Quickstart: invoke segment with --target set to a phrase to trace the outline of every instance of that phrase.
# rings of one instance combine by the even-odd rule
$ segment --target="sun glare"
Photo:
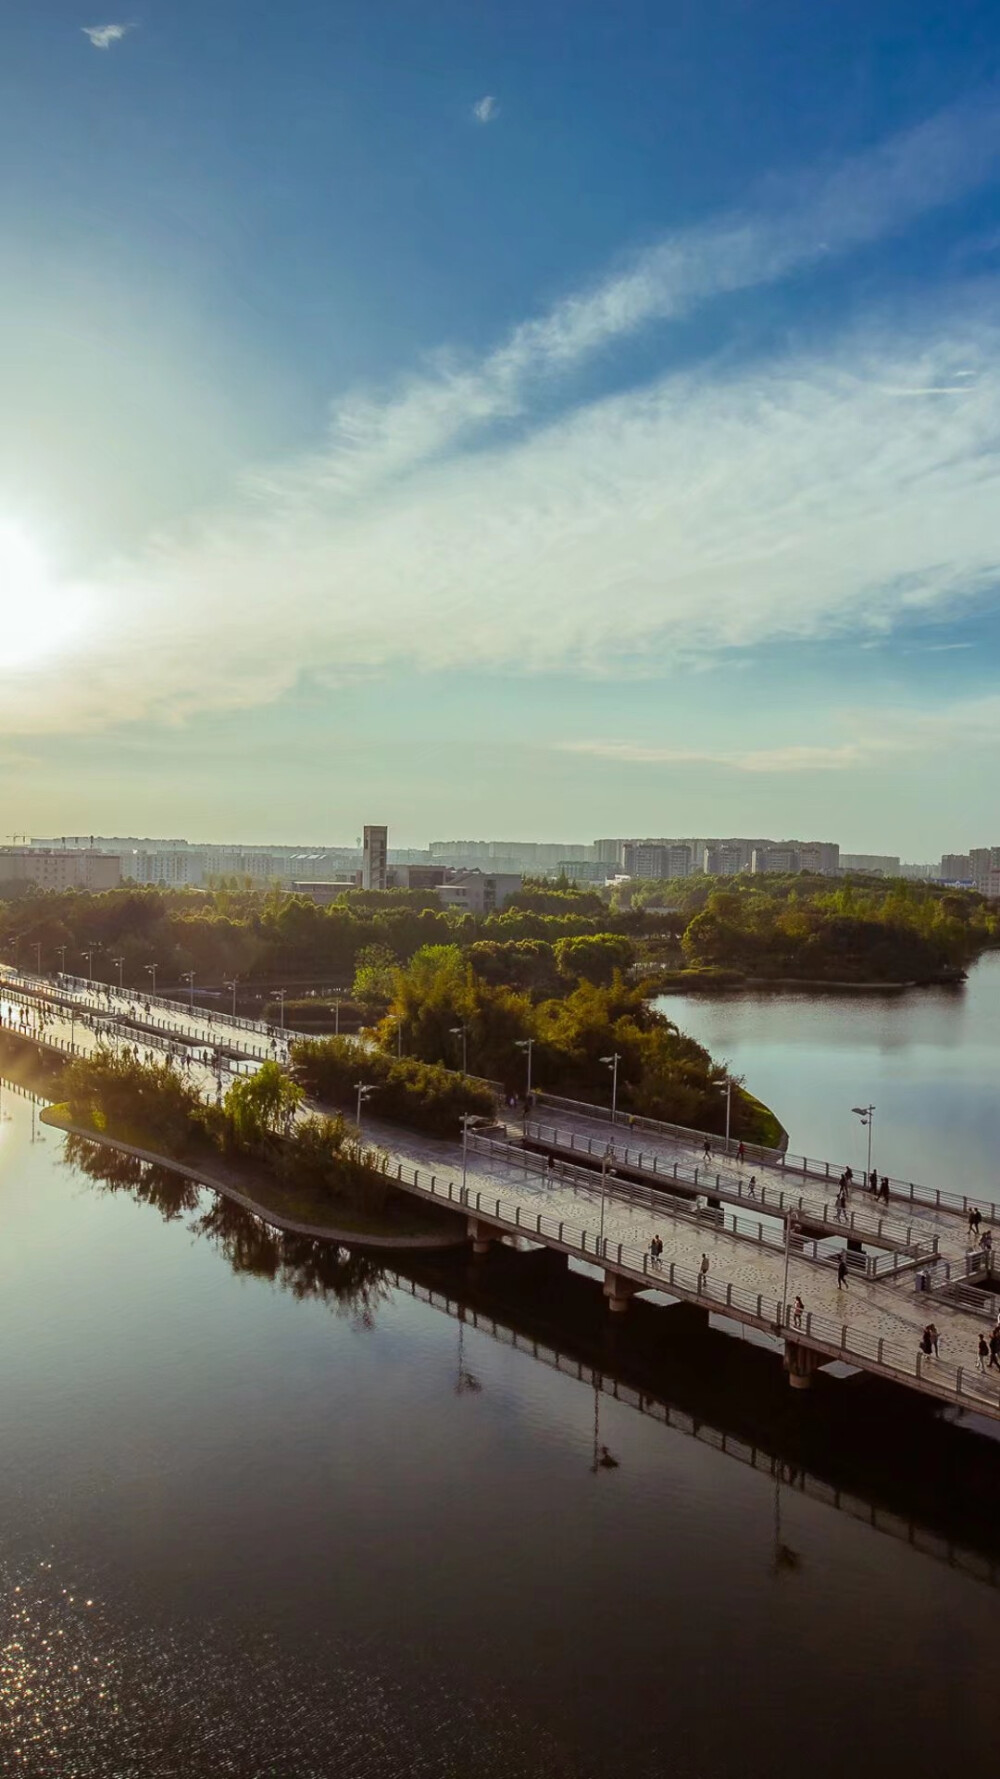
[[[70,590],[60,588],[54,581],[44,557],[32,539],[17,525],[0,521],[0,670],[26,668],[58,652],[79,625],[79,597]]]

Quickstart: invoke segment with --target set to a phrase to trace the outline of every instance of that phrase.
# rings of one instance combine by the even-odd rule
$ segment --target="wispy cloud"
[[[499,104],[494,95],[484,95],[472,106],[472,114],[476,121],[485,125],[495,120],[499,114]]]
[[[747,773],[788,773],[843,770],[856,767],[867,757],[867,750],[855,742],[839,746],[793,745],[773,748],[729,751],[702,751],[684,748],[657,747],[623,741],[582,740],[556,743],[556,751],[632,765],[654,764],[716,766]]]
[[[205,707],[249,705],[276,696],[307,674],[328,681],[405,664],[420,669],[502,666],[514,672],[658,673],[668,661],[775,640],[886,633],[906,613],[939,611],[992,585],[1000,569],[1000,339],[994,290],[938,292],[924,319],[876,318],[827,344],[735,369],[710,362],[534,420],[531,404],[568,369],[582,369],[615,340],[740,288],[778,279],[804,265],[902,228],[924,209],[960,196],[988,174],[1000,145],[1000,111],[986,101],[962,114],[951,111],[832,174],[771,189],[754,211],[675,234],[632,264],[520,326],[475,364],[441,359],[393,397],[342,402],[325,446],[252,478],[237,501],[93,577],[89,609],[98,614],[68,676],[0,679],[0,724],[10,731],[145,717],[178,719]],[[961,385],[962,399],[942,401],[936,391]],[[520,426],[496,432],[494,422],[517,415]]]
[[[101,50],[106,50],[126,36],[135,26],[131,23],[112,23],[81,28],[94,47]]]

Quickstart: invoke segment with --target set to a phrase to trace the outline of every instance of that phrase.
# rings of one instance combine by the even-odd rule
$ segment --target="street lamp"
[[[156,975],[157,967],[156,963],[144,965],[144,970],[152,976],[152,992],[155,999],[156,994]]]
[[[725,1083],[716,1083],[720,1092],[724,1090],[726,1095],[725,1149],[728,1156],[730,1139],[731,1115],[731,1096],[732,1080],[727,1076]]]
[[[89,947],[82,950],[80,955],[87,959],[88,967],[88,979],[93,980],[93,957],[94,947]]]
[[[464,1113],[460,1119],[462,1130],[462,1187],[463,1197],[466,1189],[467,1171],[467,1150],[469,1125],[474,1121],[474,1114]]]
[[[526,1051],[527,1065],[526,1098],[530,1099],[532,1088],[532,1053],[535,1040],[532,1036],[524,1040],[515,1040],[515,1047]]]
[[[449,1028],[451,1035],[461,1035],[462,1041],[462,1071],[463,1075],[467,1074],[467,1028],[464,1022],[456,1027]]]
[[[232,991],[232,1014],[234,1021],[236,1017],[236,1002],[238,978],[235,978],[229,981],[224,981],[223,986]]]
[[[600,1057],[601,1062],[612,1068],[612,1089],[611,1120],[613,1124],[616,1120],[617,1098],[618,1066],[621,1058],[619,1053],[615,1053],[611,1056]]]
[[[66,945],[60,945],[55,948],[57,954],[60,958],[60,975],[65,975],[65,965]]]
[[[871,1171],[872,1151],[872,1134],[874,1118],[876,1108],[873,1104],[865,1107],[853,1107],[852,1110],[859,1118],[863,1127],[867,1127],[867,1164],[865,1185],[867,1186]]]
[[[613,1145],[609,1142],[606,1146],[602,1157],[601,1170],[601,1186],[599,1251],[603,1253],[604,1241],[605,1207],[608,1169],[614,1155]]]
[[[113,964],[117,966],[118,972],[118,983],[119,991],[122,992],[123,988],[123,970],[124,958],[121,956],[116,956],[111,959]]]
[[[275,998],[279,1004],[280,1012],[280,1028],[284,1032],[285,1022],[285,1001],[287,991],[283,988],[275,990]]]
[[[194,998],[193,986],[195,978],[195,972],[192,970],[181,973],[182,979],[188,983],[189,989],[189,1007],[193,1012]]]
[[[36,954],[36,973],[41,976],[41,942],[35,941],[33,943]]]
[[[789,1263],[791,1239],[793,1228],[797,1229],[799,1225],[798,1215],[794,1210],[789,1212],[786,1221],[786,1230],[781,1310],[783,1327],[787,1320],[787,1298]]]
[[[340,1003],[343,990],[337,989],[333,991],[335,1004],[335,1036],[339,1036]]]
[[[357,1102],[356,1123],[359,1139],[361,1134],[362,1120],[362,1108],[367,1099],[376,1089],[376,1084],[366,1084],[362,1082],[355,1083],[357,1090]]]

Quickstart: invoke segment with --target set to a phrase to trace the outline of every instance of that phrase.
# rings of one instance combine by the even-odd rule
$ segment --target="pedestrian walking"
[[[751,1175],[747,1189],[747,1194],[749,1198],[756,1199],[757,1193],[756,1175]]]
[[[889,1180],[887,1176],[883,1176],[881,1182],[880,1191],[879,1195],[884,1205],[888,1206],[889,1202]]]
[[[940,1357],[939,1348],[939,1344],[940,1336],[935,1324],[932,1323],[928,1325],[928,1331],[930,1335],[934,1358]]]
[[[924,1330],[920,1338],[918,1354],[918,1360],[921,1355],[926,1356],[931,1356],[932,1350],[932,1338],[929,1325]]]
[[[709,1259],[706,1253],[702,1253],[699,1274],[699,1282],[698,1289],[701,1290],[706,1286],[709,1269]]]
[[[877,1196],[879,1181],[877,1171],[873,1168],[869,1176],[869,1188],[872,1195]]]
[[[981,1332],[978,1338],[978,1362],[979,1370],[985,1373],[987,1366],[986,1362],[990,1352],[989,1343]]]
[[[741,1164],[745,1161],[745,1147],[743,1141],[740,1140],[737,1147],[736,1155],[738,1163]]]
[[[795,1327],[801,1329],[804,1310],[804,1304],[801,1296],[797,1295],[794,1301],[792,1322]]]
[[[846,1257],[845,1253],[840,1255],[838,1265],[838,1290],[843,1290],[848,1289],[848,1270]]]
[[[1000,1370],[1000,1329],[994,1327],[989,1338],[990,1368]]]
[[[970,1210],[968,1223],[969,1233],[978,1240],[982,1217],[978,1207],[973,1206]]]
[[[705,1162],[711,1161],[712,1155],[710,1140],[706,1135],[704,1140],[703,1151],[703,1158]]]

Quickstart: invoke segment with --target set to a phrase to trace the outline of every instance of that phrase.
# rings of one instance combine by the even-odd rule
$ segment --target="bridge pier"
[[[608,1301],[609,1310],[615,1314],[624,1314],[631,1297],[638,1288],[631,1280],[609,1269],[605,1273],[603,1292]]]
[[[481,1256],[488,1253],[492,1242],[495,1238],[495,1233],[489,1225],[474,1217],[470,1216],[467,1221],[467,1232],[472,1244],[472,1251],[474,1255]]]
[[[804,1346],[800,1343],[786,1339],[783,1362],[788,1375],[789,1383],[792,1388],[802,1390],[811,1388],[814,1375],[820,1364],[820,1355],[813,1350]]]

